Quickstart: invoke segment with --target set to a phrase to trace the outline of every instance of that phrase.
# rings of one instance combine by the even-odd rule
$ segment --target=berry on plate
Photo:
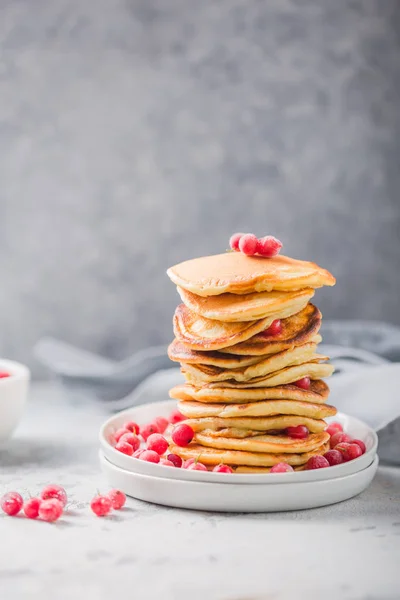
[[[306,465],[306,470],[310,470],[329,467],[330,465],[328,461],[324,456],[319,455],[315,455],[311,457],[310,457]]]
[[[140,429],[139,425],[135,422],[131,421],[126,421],[128,422],[124,423],[123,428],[124,428],[133,433],[137,435],[139,435],[140,431]]]
[[[154,419],[154,422],[158,428],[160,433],[163,434],[167,428],[169,424],[169,420],[164,417],[160,416]]]
[[[194,436],[194,431],[189,425],[185,423],[180,424],[176,425],[172,432],[171,438],[175,444],[181,447],[187,447],[192,440]]]
[[[328,451],[323,455],[327,460],[328,461],[330,466],[334,466],[335,465],[340,464],[344,461],[343,456],[341,452],[335,449],[333,449]]]
[[[335,448],[338,444],[343,442],[348,443],[352,442],[352,438],[348,435],[346,433],[342,432],[339,431],[332,436],[330,440],[330,446],[331,448]]]
[[[224,464],[218,464],[220,465],[216,465],[212,470],[213,472],[220,473],[224,473],[229,474],[233,473],[233,469],[229,466]]]
[[[169,422],[172,424],[175,424],[182,421],[186,419],[186,417],[177,409],[176,409],[172,411],[169,418]]]
[[[344,462],[347,462],[356,458],[357,458],[363,454],[362,450],[358,444],[345,442],[341,442],[335,446],[335,450],[339,451],[342,454]]]
[[[131,433],[130,430],[124,427],[120,428],[114,433],[114,438],[115,442],[119,442],[120,438],[124,435],[128,433]]]
[[[134,452],[139,449],[140,445],[140,441],[138,436],[134,433],[128,432],[121,436],[119,440],[118,444],[125,443],[127,443],[132,446]]]
[[[361,449],[363,455],[366,451],[366,447],[365,443],[361,440],[357,439],[353,439],[355,440],[352,440],[352,444],[357,444]]]
[[[195,458],[191,458],[186,460],[183,462],[182,468],[187,469],[188,469],[188,467],[194,463],[196,459]]]
[[[10,516],[14,516],[18,514],[22,508],[23,504],[23,499],[21,495],[17,492],[7,492],[0,500],[0,505],[2,509],[6,514]]]
[[[343,427],[340,423],[336,422],[333,422],[329,424],[326,430],[326,431],[331,437],[336,433],[344,432],[343,431]]]
[[[188,466],[187,469],[188,470],[193,470],[206,471],[208,470],[206,466],[203,464],[199,462],[194,462]]]
[[[149,436],[147,440],[147,449],[155,451],[157,454],[162,455],[165,453],[168,447],[168,443],[164,436],[156,433]]]
[[[160,455],[156,452],[153,450],[144,450],[141,454],[139,458],[142,460],[147,462],[158,463],[160,462]]]
[[[181,457],[176,454],[172,453],[167,455],[167,459],[171,462],[173,463],[176,468],[181,468],[183,462]]]
[[[167,459],[163,458],[161,459],[160,460],[160,465],[172,467],[175,467],[174,463]]]
[[[156,433],[160,433],[159,429],[156,423],[152,422],[152,423],[146,425],[141,428],[141,435],[145,442],[146,440],[147,442],[148,437],[153,434]]]
[[[132,456],[134,451],[132,445],[127,442],[123,441],[119,441],[114,448],[118,451],[129,456]]]
[[[275,465],[271,468],[270,473],[276,473],[293,472],[294,470],[292,466],[286,463],[282,462],[280,462]]]

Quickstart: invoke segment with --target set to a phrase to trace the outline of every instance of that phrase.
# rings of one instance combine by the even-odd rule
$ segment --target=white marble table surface
[[[27,413],[13,440],[0,453],[0,493],[15,489],[24,494],[36,494],[45,483],[62,483],[71,498],[66,515],[56,525],[0,515],[0,599],[21,600],[27,598],[105,600],[111,597],[166,600],[263,600],[301,598],[343,600],[392,600],[400,598],[400,469],[381,467],[371,487],[359,497],[332,507],[292,513],[266,514],[225,514],[201,513],[161,507],[129,499],[127,508],[104,519],[94,517],[87,505],[97,489],[108,490],[99,468],[97,433],[100,424],[107,414],[104,408],[93,402],[74,406],[56,387],[49,384],[37,384],[33,387]]]

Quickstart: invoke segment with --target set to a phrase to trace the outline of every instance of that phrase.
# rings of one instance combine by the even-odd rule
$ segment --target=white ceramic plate
[[[127,421],[132,420],[141,425],[151,422],[156,416],[168,416],[177,404],[173,399],[162,402],[143,405],[120,412],[106,421],[100,429],[100,441],[102,452],[109,461],[124,470],[145,475],[190,481],[221,483],[252,484],[276,483],[281,485],[283,476],[285,483],[315,481],[330,479],[352,474],[366,468],[373,462],[377,448],[377,434],[368,426],[359,420],[339,412],[332,420],[340,422],[344,427],[345,431],[354,438],[364,440],[367,450],[365,454],[355,460],[325,469],[279,474],[220,474],[211,472],[193,471],[168,467],[139,460],[128,456],[116,451],[109,441],[113,433]]]
[[[375,474],[379,463],[377,455],[370,466],[353,474],[322,481],[310,481],[306,482],[247,485],[231,483],[214,483],[182,480],[150,476],[124,470],[110,463],[100,450],[100,459],[102,470],[110,485],[137,499],[166,506],[196,510],[227,512],[273,512],[308,509],[329,505],[346,500],[357,495],[367,488]]]

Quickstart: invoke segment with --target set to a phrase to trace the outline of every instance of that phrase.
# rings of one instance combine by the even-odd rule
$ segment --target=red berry
[[[185,423],[180,424],[176,425],[172,432],[172,439],[174,443],[181,447],[187,447],[192,440],[194,436],[194,431],[189,425]]]
[[[148,437],[147,442],[147,449],[155,451],[156,453],[160,455],[164,454],[168,447],[168,443],[166,439],[160,434],[153,434]]]
[[[116,510],[120,509],[125,505],[126,501],[126,495],[121,491],[116,489],[112,489],[107,495],[108,498],[111,502],[112,508]]]
[[[257,249],[257,253],[264,257],[272,257],[278,255],[282,247],[282,242],[276,238],[272,236],[266,236],[258,240]]]
[[[10,377],[12,375],[9,373],[4,371],[0,371],[0,379],[2,379]]]
[[[310,378],[308,377],[304,377],[299,380],[295,382],[294,381],[294,385],[303,389],[307,390],[310,388],[311,382]]]
[[[195,462],[193,463],[187,467],[187,470],[192,470],[207,471],[207,467],[203,464],[199,462]]]
[[[108,515],[112,509],[112,502],[109,497],[100,495],[93,498],[90,504],[91,509],[96,515],[100,517]]]
[[[175,467],[174,463],[167,459],[160,459],[160,463],[158,464],[171,467]]]
[[[127,443],[132,446],[134,452],[135,451],[140,447],[140,441],[137,435],[133,434],[135,433],[128,432],[121,436],[121,437],[118,443],[119,444],[123,443]]]
[[[315,455],[311,457],[310,457],[306,465],[306,470],[310,470],[329,467],[330,465],[328,461],[324,456],[319,455]]]
[[[171,424],[175,424],[182,421],[186,419],[186,417],[185,416],[181,414],[179,410],[176,409],[170,413],[169,421]]]
[[[219,464],[214,467],[212,471],[218,473],[224,473],[228,474],[233,473],[233,469],[229,466],[224,464]]]
[[[269,327],[262,332],[262,335],[266,337],[279,335],[282,331],[281,319],[275,319]]]
[[[307,427],[303,425],[297,425],[299,426],[294,426],[286,428],[286,432],[288,436],[294,439],[304,439],[308,437],[309,433],[309,431]]]
[[[160,433],[163,434],[167,428],[169,424],[169,421],[165,418],[161,416],[158,416],[154,421],[154,422],[158,428]]]
[[[352,439],[352,444],[357,444],[361,449],[363,455],[366,451],[366,446],[364,442],[362,440],[354,439],[353,441]]]
[[[41,504],[42,500],[38,498],[33,497],[26,501],[23,506],[23,510],[26,516],[31,519],[35,519],[38,517],[39,513],[39,508]]]
[[[330,446],[331,448],[335,448],[337,444],[344,442],[349,443],[352,441],[351,437],[346,434],[342,432],[337,432],[331,437],[330,442]]]
[[[194,458],[190,458],[183,462],[182,468],[186,469],[194,463],[196,459]]]
[[[358,444],[353,443],[341,442],[335,446],[335,450],[336,450],[342,453],[343,459],[346,462],[357,458],[363,454],[362,450]]]
[[[235,233],[230,237],[229,244],[231,249],[237,251],[239,251],[239,242],[240,238],[245,234],[241,233]]]
[[[148,437],[153,434],[156,433],[160,433],[158,426],[154,423],[150,423],[141,428],[141,434],[144,441],[147,441]]]
[[[147,462],[158,463],[160,462],[160,457],[158,453],[152,450],[144,450],[141,454],[139,458],[142,460]]]
[[[244,254],[250,256],[254,255],[257,250],[258,240],[254,234],[245,234],[241,236],[241,237],[238,243],[239,250]]]
[[[115,449],[120,452],[129,456],[132,456],[134,451],[132,445],[126,442],[122,441],[121,441],[116,444]]]
[[[9,492],[2,497],[0,501],[0,505],[2,509],[7,515],[12,516],[17,515],[20,511],[23,505],[23,499],[21,495],[17,492]]]
[[[119,442],[120,438],[127,433],[131,433],[130,430],[124,427],[122,427],[115,432],[114,435],[115,442]]]
[[[181,468],[183,462],[181,457],[175,454],[172,453],[167,455],[167,459],[173,463],[176,468]]]
[[[343,457],[342,453],[335,449],[333,449],[328,451],[323,455],[327,460],[328,461],[330,466],[335,466],[333,465],[341,464],[343,461]]]
[[[47,500],[53,498],[55,498],[60,501],[64,508],[67,503],[67,494],[64,488],[56,484],[52,484],[45,487],[40,494],[40,498],[43,500]]]
[[[290,472],[294,471],[293,467],[287,463],[281,462],[282,463],[278,463],[271,468],[270,473],[279,473]]]
[[[134,452],[132,456],[134,457],[132,458],[140,458],[141,454],[146,451],[144,450],[146,449],[140,448]]]
[[[343,431],[343,427],[340,423],[334,422],[332,423],[330,423],[327,428],[326,431],[331,437],[336,433],[344,432]]]
[[[140,431],[140,428],[138,424],[132,421],[127,421],[129,422],[124,423],[123,428],[124,428],[133,433],[137,435],[139,435]]]
[[[50,498],[41,502],[38,510],[38,514],[41,520],[49,522],[53,522],[59,519],[63,512],[63,504],[58,499],[54,498]]]

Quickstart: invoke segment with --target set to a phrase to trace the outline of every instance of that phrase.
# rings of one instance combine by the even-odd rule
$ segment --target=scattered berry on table
[[[328,461],[324,456],[319,455],[315,455],[311,457],[310,457],[306,465],[306,470],[310,470],[329,467],[330,465]]]
[[[23,505],[23,510],[26,516],[27,517],[31,519],[35,519],[38,517],[39,513],[39,508],[42,501],[40,498],[33,497],[33,498],[28,499]]]
[[[328,451],[323,455],[328,461],[330,466],[332,466],[343,463],[343,456],[341,452],[335,449],[332,449]]]
[[[294,439],[305,439],[309,436],[309,431],[307,427],[303,425],[297,425],[299,426],[294,426],[286,428],[286,432],[288,436]]]
[[[343,432],[337,432],[331,437],[330,442],[330,446],[331,448],[335,448],[338,444],[344,442],[349,443],[353,440],[350,436]]]
[[[165,453],[168,448],[168,443],[166,439],[160,434],[155,433],[149,436],[147,440],[147,449],[155,451],[157,454],[162,455]]]
[[[133,433],[129,432],[121,436],[121,437],[118,443],[120,444],[123,443],[127,443],[132,446],[134,452],[135,451],[140,447],[140,441],[137,435]]]
[[[167,455],[167,459],[173,463],[176,468],[181,468],[183,462],[181,457],[175,454],[172,453]]]
[[[156,452],[152,450],[144,450],[141,454],[139,458],[139,459],[147,462],[158,463],[160,462],[160,455]]]
[[[228,474],[233,473],[233,469],[229,466],[224,464],[219,464],[214,467],[212,471],[218,473],[224,473]]]
[[[258,240],[257,247],[257,253],[264,257],[273,257],[277,255],[280,251],[282,247],[282,243],[278,239],[273,236],[266,236]]]
[[[154,419],[154,422],[158,428],[160,433],[163,434],[167,428],[169,424],[169,420],[164,417],[160,416]]]
[[[132,456],[134,451],[132,445],[124,441],[121,441],[116,444],[115,449],[120,452],[129,456]]]
[[[126,501],[126,496],[122,491],[115,489],[113,489],[108,492],[107,496],[111,502],[112,507],[115,511],[120,509],[125,505]]]
[[[172,411],[169,418],[169,422],[172,424],[175,424],[182,421],[186,419],[186,417],[177,409],[176,409]]]
[[[242,253],[246,255],[251,256],[255,254],[257,250],[258,242],[257,237],[253,234],[245,234],[240,237],[238,244],[239,249]]]
[[[131,421],[126,421],[128,422],[124,423],[123,428],[124,428],[133,433],[137,435],[139,435],[140,431],[140,429],[139,425],[135,422]]]
[[[171,438],[175,444],[181,447],[187,447],[192,440],[194,436],[194,431],[189,425],[185,423],[180,424],[176,425],[172,432]]]
[[[114,433],[114,438],[116,442],[119,442],[120,438],[127,433],[131,433],[130,430],[124,427],[120,428]]]
[[[7,515],[12,516],[17,515],[20,511],[23,505],[23,499],[21,495],[17,492],[7,492],[0,500],[0,505],[2,509]]]
[[[99,517],[108,515],[112,509],[112,502],[109,497],[101,495],[96,495],[92,500],[90,504],[91,510]]]
[[[331,437],[335,434],[338,433],[343,432],[343,427],[340,423],[336,422],[332,422],[334,423],[330,423],[327,428],[326,431]]]
[[[174,463],[173,462],[169,460],[164,458],[165,459],[160,459],[160,465],[168,466],[171,467],[175,467]]]
[[[193,470],[206,471],[208,470],[206,466],[203,464],[199,462],[194,462],[188,466],[187,469],[188,470]]]
[[[65,507],[67,503],[67,494],[64,488],[56,484],[52,484],[47,486],[41,491],[40,496],[41,500],[47,500],[52,498],[56,498],[58,500],[62,503],[63,507]]]
[[[147,442],[148,437],[153,434],[156,433],[160,433],[160,432],[157,425],[153,422],[142,427],[141,430],[141,435],[145,442],[146,440]]]
[[[4,371],[0,371],[0,379],[4,379],[9,377],[12,375],[9,373]]]
[[[51,522],[58,520],[61,516],[63,512],[63,504],[58,499],[54,498],[50,498],[41,502],[38,510],[39,518],[44,521]]]
[[[294,471],[294,470],[292,466],[286,463],[282,462],[275,464],[272,468],[271,467],[270,473],[279,473],[290,472]]]
[[[239,251],[239,242],[240,238],[245,234],[241,233],[235,233],[230,237],[229,244],[231,249],[237,251]]]
[[[310,378],[308,377],[304,377],[294,382],[294,385],[303,389],[307,390],[310,388],[311,382]]]
[[[363,455],[366,451],[366,447],[365,443],[361,440],[357,439],[353,439],[355,440],[352,440],[352,444],[357,444],[361,449]]]
[[[282,331],[282,327],[281,320],[277,319],[272,322],[270,326],[262,332],[263,337],[264,336],[274,336],[279,335]]]

